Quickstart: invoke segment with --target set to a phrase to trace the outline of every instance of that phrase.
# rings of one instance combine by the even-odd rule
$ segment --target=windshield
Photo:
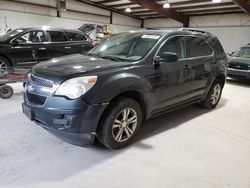
[[[16,29],[14,30],[13,30],[7,33],[0,35],[0,41],[2,42],[8,40],[19,33],[23,32],[23,30],[21,29]]]
[[[154,46],[160,37],[159,35],[147,35],[139,33],[122,33],[107,40],[88,52],[87,55],[92,56],[109,59],[116,61],[131,61],[129,62],[137,61],[145,57]]]
[[[233,57],[237,57],[250,58],[250,47],[243,47],[241,48],[233,54]]]

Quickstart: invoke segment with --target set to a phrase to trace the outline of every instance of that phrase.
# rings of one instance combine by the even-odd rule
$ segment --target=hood
[[[87,75],[92,74],[97,75],[101,72],[111,68],[116,68],[130,65],[130,63],[126,62],[120,62],[87,56],[80,54],[77,54],[73,55],[65,56],[58,58],[54,58],[48,61],[38,63],[32,70],[32,73],[39,77],[50,79],[54,81],[58,81],[63,80],[80,75]]]
[[[250,58],[235,57],[230,57],[229,62],[230,63],[237,63],[250,64]]]

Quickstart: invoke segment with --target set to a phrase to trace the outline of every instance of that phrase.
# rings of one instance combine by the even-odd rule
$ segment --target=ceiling
[[[218,3],[213,3],[212,0],[169,0],[171,7],[168,9],[164,9],[163,5],[167,0],[80,0],[83,2],[89,3],[94,5],[127,15],[133,17],[140,19],[159,18],[168,17],[176,20],[184,24],[189,22],[189,16],[213,15],[218,14],[241,13],[246,13],[250,15],[250,0],[223,0]],[[132,10],[131,13],[125,13],[125,9],[129,7]]]

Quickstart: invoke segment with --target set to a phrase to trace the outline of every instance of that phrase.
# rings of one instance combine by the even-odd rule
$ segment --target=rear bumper
[[[228,73],[226,74],[230,77],[240,79],[250,79],[250,70],[240,70],[236,69],[228,68]]]

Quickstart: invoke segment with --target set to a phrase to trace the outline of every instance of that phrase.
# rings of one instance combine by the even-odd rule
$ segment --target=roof
[[[78,32],[82,33],[80,30],[72,29],[59,28],[55,27],[45,26],[39,26],[35,27],[28,27],[16,28],[18,29],[25,30],[23,31],[34,30],[60,30],[72,32]]]
[[[139,33],[151,35],[163,35],[171,33],[176,33],[187,34],[200,35],[204,35],[208,36],[209,35],[211,36],[212,34],[208,32],[200,30],[197,30],[185,28],[179,28],[181,29],[173,30],[141,30],[131,31],[129,32],[134,32]]]
[[[83,3],[88,4],[102,8],[136,18],[144,20],[144,19],[157,18],[171,18],[180,22],[186,27],[189,27],[189,22],[190,16],[217,15],[221,14],[238,13],[246,13],[250,15],[250,9],[249,0],[222,0],[221,2],[215,3],[211,0],[167,0],[170,4],[170,8],[163,8],[163,4],[167,2],[166,0],[76,0]],[[131,12],[126,14],[125,10],[126,8],[130,8]]]

